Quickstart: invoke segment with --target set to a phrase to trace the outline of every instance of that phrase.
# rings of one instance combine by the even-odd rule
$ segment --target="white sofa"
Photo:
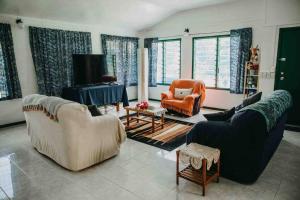
[[[35,109],[24,111],[27,124],[28,132],[33,146],[41,153],[51,158],[60,165],[72,171],[78,171],[117,155],[119,153],[121,143],[125,140],[126,136],[124,127],[120,120],[115,116],[109,114],[95,117],[92,117],[87,107],[87,106],[75,102],[62,105],[57,112],[57,120],[52,119],[42,110]]]

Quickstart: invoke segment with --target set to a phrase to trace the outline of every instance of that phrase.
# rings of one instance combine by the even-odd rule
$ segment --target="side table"
[[[216,182],[219,182],[220,170],[220,151],[221,150],[194,143],[191,143],[182,149],[176,151],[176,180],[177,186],[179,183],[179,177],[186,179],[202,186],[202,195],[205,197],[206,187],[212,180],[216,180]],[[188,166],[183,169],[184,170],[179,170],[179,160]]]

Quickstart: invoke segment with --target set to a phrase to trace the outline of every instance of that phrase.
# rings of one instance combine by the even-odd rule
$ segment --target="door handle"
[[[283,58],[279,58],[279,61],[284,62],[286,61],[286,58],[282,57]]]

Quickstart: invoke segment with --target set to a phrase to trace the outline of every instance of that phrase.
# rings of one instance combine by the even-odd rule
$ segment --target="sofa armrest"
[[[184,101],[194,101],[195,99],[200,97],[200,95],[198,94],[194,94],[196,93],[189,95],[185,96]]]
[[[171,92],[165,93],[167,92],[163,92],[162,94],[161,92],[161,100],[169,99],[173,99],[173,94]]]
[[[126,134],[124,125],[122,123],[117,117],[113,115],[107,114],[108,115],[103,115],[95,117],[91,117],[91,121],[90,124],[93,128],[95,131],[92,132],[96,134],[98,134],[100,131],[102,136],[106,135],[109,137],[115,137],[118,143],[120,143],[124,142],[126,138]]]
[[[204,117],[209,121],[227,121],[231,119],[231,118],[235,113],[235,107],[231,108],[230,110],[226,110],[221,112],[212,113],[204,114]]]
[[[196,124],[190,131],[187,135],[187,144],[192,143],[196,143],[208,146],[215,148],[223,149],[224,145],[225,147],[227,143],[227,141],[232,141],[231,137],[232,138],[234,134],[234,130],[230,123],[229,122],[213,121],[204,121]]]
[[[203,116],[209,121],[224,121],[228,120],[224,118],[224,112],[215,112],[217,113],[213,113],[203,114]]]

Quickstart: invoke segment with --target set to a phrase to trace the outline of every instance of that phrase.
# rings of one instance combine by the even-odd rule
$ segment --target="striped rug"
[[[191,128],[192,128],[192,124],[182,122],[170,119],[165,118],[165,124],[163,129],[160,127],[156,128],[154,133],[152,133],[152,124],[140,121],[138,124],[135,120],[130,121],[130,129],[126,130],[128,138],[160,148],[169,151],[173,150],[186,142],[186,135]],[[126,117],[120,119],[126,126]],[[151,120],[151,118],[146,117],[146,119]]]

